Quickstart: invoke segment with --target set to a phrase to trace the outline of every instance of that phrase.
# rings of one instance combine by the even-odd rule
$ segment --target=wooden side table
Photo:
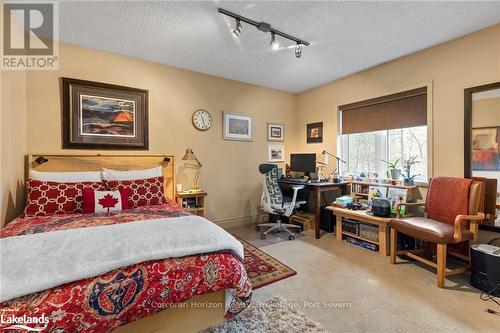
[[[205,197],[207,196],[207,192],[203,191],[191,192],[178,192],[176,195],[176,200],[178,204],[190,212],[199,216],[204,216],[205,212]]]
[[[336,237],[338,240],[342,240],[344,235],[379,245],[379,254],[383,256],[388,256],[388,243],[387,239],[389,235],[387,231],[388,227],[387,225],[391,218],[373,216],[367,214],[367,211],[363,210],[357,211],[334,206],[327,206],[326,209],[331,210],[336,216]],[[378,226],[379,232],[379,238],[377,242],[362,237],[358,235],[354,235],[343,231],[342,222],[343,217]]]

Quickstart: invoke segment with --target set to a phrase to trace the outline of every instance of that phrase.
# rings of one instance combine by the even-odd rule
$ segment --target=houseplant
[[[415,185],[415,179],[418,175],[418,174],[411,176],[411,166],[420,163],[420,161],[417,161],[417,155],[413,155],[415,156],[411,156],[404,162],[405,166],[405,173],[403,174],[404,178],[404,185],[411,186]]]
[[[401,174],[401,169],[398,169],[399,158],[393,162],[385,161],[387,160],[382,160],[383,162],[387,164],[388,170],[388,179],[390,174],[390,178],[394,180],[398,180],[400,178]]]

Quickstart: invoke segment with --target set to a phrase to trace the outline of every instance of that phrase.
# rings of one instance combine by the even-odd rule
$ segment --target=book
[[[396,205],[401,202],[407,202],[407,189],[391,188],[389,188],[388,191],[387,197],[391,202],[391,212],[393,213],[397,213],[396,209]],[[400,209],[400,215],[405,216],[407,212],[406,206],[402,206]]]
[[[369,192],[368,199],[370,202],[375,198],[386,198],[387,196],[387,187],[381,186],[370,186],[369,188]]]

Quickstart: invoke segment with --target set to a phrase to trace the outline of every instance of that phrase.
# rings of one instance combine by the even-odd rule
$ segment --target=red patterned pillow
[[[130,189],[129,206],[131,208],[135,208],[140,206],[165,204],[166,202],[164,195],[164,176],[156,177],[146,179],[134,180],[115,180],[105,181],[108,190],[115,191],[113,190]]]
[[[35,216],[42,216],[55,214],[82,213],[83,193],[83,189],[104,190],[106,185],[102,182],[64,182],[42,181],[30,179],[26,181],[27,191],[27,205],[23,214],[28,217]]]
[[[125,210],[129,209],[129,204],[130,190],[126,189],[123,189],[115,191],[96,191],[88,189],[83,189],[83,211],[85,214],[94,213],[100,213],[113,212]]]

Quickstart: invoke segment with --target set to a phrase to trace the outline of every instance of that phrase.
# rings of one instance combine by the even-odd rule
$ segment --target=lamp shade
[[[182,159],[183,160],[197,160],[196,156],[193,152],[191,148],[187,148],[185,154]]]

